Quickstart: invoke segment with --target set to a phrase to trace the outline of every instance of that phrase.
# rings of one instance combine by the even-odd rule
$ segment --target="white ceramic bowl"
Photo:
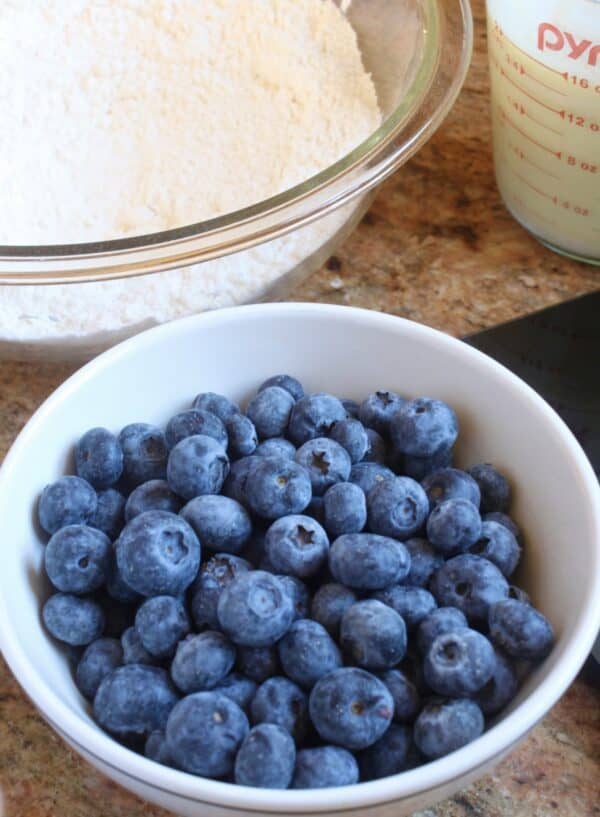
[[[428,328],[390,316],[350,308],[297,304],[270,304],[224,310],[174,322],[139,335],[110,350],[77,372],[44,403],[22,432],[7,457],[0,474],[0,516],[3,528],[2,569],[0,573],[0,639],[6,661],[40,712],[64,739],[101,771],[145,799],[186,816],[229,817],[236,815],[338,814],[343,812],[400,817],[444,798],[483,774],[524,736],[565,691],[585,659],[600,625],[600,503],[597,479],[576,440],[549,406],[520,380],[487,357],[460,342]],[[515,487],[514,515],[527,534],[521,581],[556,628],[557,644],[551,656],[529,678],[505,717],[476,741],[445,758],[400,775],[358,786],[308,791],[268,791],[223,784],[162,767],[120,746],[96,726],[74,685],[64,656],[42,629],[39,610],[48,588],[42,578],[42,546],[34,521],[35,500],[43,486],[66,470],[74,440],[91,425],[104,425],[116,429],[136,419],[162,423],[204,389],[222,392],[243,402],[265,377],[281,370],[297,375],[309,390],[325,390],[357,399],[383,385],[408,395],[433,395],[448,401],[456,408],[461,425],[458,459],[463,466],[490,459],[510,477]]]

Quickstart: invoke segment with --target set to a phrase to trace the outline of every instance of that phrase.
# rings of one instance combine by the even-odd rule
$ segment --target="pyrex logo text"
[[[600,44],[595,45],[592,41],[585,39],[578,41],[571,33],[562,31],[554,25],[550,23],[544,22],[539,25],[538,32],[538,47],[540,51],[550,50],[555,51],[563,51],[567,46],[570,50],[567,56],[575,60],[578,60],[586,57],[587,63],[591,66],[596,66],[600,57]]]

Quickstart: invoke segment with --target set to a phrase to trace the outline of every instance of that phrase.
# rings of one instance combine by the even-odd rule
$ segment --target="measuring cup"
[[[540,241],[552,249],[580,260],[600,265],[600,0],[487,0],[489,57],[491,74],[494,157],[497,181],[504,202],[515,218]]]

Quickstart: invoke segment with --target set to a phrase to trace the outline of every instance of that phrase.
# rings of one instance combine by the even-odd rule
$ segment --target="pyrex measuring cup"
[[[584,261],[600,264],[600,0],[487,0],[495,168],[499,188],[508,209],[523,226],[550,248]]]

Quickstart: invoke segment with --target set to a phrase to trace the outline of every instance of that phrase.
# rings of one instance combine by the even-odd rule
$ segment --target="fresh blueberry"
[[[416,686],[406,673],[401,670],[397,669],[388,669],[378,675],[379,677],[391,693],[394,704],[394,721],[400,723],[413,722],[421,708],[421,697]]]
[[[388,728],[392,720],[394,708],[393,699],[384,683],[367,671],[353,667],[337,669],[321,678],[312,689],[309,701],[309,709],[311,720],[322,739],[352,750],[360,750],[366,748],[376,742]]]
[[[135,628],[145,649],[152,655],[160,658],[172,656],[179,641],[190,632],[190,622],[185,607],[180,600],[171,596],[155,596],[143,602],[136,613],[135,622]]]
[[[214,438],[225,450],[228,445],[228,436],[224,423],[213,413],[200,409],[189,409],[176,415],[169,420],[165,432],[165,438],[170,449],[182,440],[190,436],[203,435]]]
[[[299,579],[293,576],[285,575],[279,576],[280,581],[290,596],[294,607],[294,620],[307,618],[309,614],[310,602],[310,594],[306,585]]]
[[[229,456],[233,460],[252,455],[258,446],[258,439],[257,432],[251,420],[246,416],[242,414],[234,414],[226,423],[226,428],[229,440],[227,452]]]
[[[218,629],[217,607],[220,595],[225,587],[232,582],[235,577],[251,569],[250,563],[244,559],[228,553],[218,553],[202,565],[192,588],[190,609],[195,624],[198,629]]]
[[[411,560],[410,570],[405,580],[406,585],[422,587],[426,587],[434,572],[443,564],[444,560],[442,556],[434,550],[426,539],[418,538],[412,538],[405,541],[404,544],[409,553]]]
[[[359,411],[359,418],[364,425],[377,431],[380,435],[387,436],[389,432],[390,422],[395,413],[406,403],[406,400],[396,393],[389,391],[377,391],[366,398],[360,406]]]
[[[352,464],[360,462],[365,456],[369,449],[369,439],[365,428],[359,420],[349,418],[337,422],[333,427],[330,434],[331,439],[335,441],[346,450],[350,458]]]
[[[427,494],[432,509],[442,502],[451,499],[465,499],[471,502],[475,507],[479,509],[481,499],[479,487],[473,478],[467,472],[454,468],[443,468],[430,474],[423,479],[422,486]]]
[[[61,592],[79,594],[88,593],[97,589],[104,583],[109,567],[111,552],[111,544],[109,538],[103,532],[85,525],[76,524],[61,528],[51,536],[44,553],[45,570],[52,583]]]
[[[390,607],[374,599],[368,599],[356,603],[347,609],[342,616],[340,628],[340,646],[352,663],[367,669],[378,670],[390,668],[399,663],[405,655],[407,643],[406,627],[402,618]]]
[[[519,685],[518,677],[512,664],[508,658],[498,650],[495,650],[495,657],[493,673],[489,681],[476,693],[474,699],[486,717],[490,717],[501,711],[516,695]]]
[[[483,515],[483,522],[495,522],[505,526],[513,535],[517,540],[517,542],[520,542],[521,534],[519,527],[513,519],[505,513],[499,512],[491,512]]]
[[[419,624],[417,632],[417,644],[419,652],[423,655],[427,654],[433,643],[438,636],[447,633],[452,633],[469,626],[467,620],[462,611],[454,607],[440,607],[431,611],[428,615],[423,618]]]
[[[157,659],[146,650],[142,643],[138,632],[135,626],[130,626],[122,633],[120,641],[123,655],[122,663],[127,665],[132,664],[137,664],[152,665],[158,663]]]
[[[224,678],[216,685],[214,689],[227,697],[238,705],[243,711],[247,712],[258,688],[256,682],[249,678],[233,671]]]
[[[149,734],[144,747],[144,755],[148,758],[163,765],[172,766],[173,762],[168,750],[166,743],[166,738],[163,731],[155,730]]]
[[[246,546],[250,539],[252,532],[252,525],[250,517],[244,507],[237,501],[228,497],[219,495],[206,495],[196,497],[188,502],[182,510],[180,515],[191,525],[203,547],[216,551],[237,554]]]
[[[282,437],[271,437],[273,438],[263,440],[257,447],[254,453],[255,456],[281,458],[295,460],[296,449],[294,445],[289,441]]]
[[[232,773],[236,754],[249,729],[247,717],[238,705],[221,693],[213,691],[192,694],[185,697],[174,706],[168,718],[165,730],[168,751],[177,767],[188,772],[210,778],[220,778]]]
[[[222,590],[217,609],[220,627],[235,643],[243,646],[262,647],[272,645],[286,633],[292,623],[295,612],[292,600],[277,577],[264,571],[256,570],[240,574]]]
[[[167,672],[161,668],[136,664],[129,664],[116,669],[103,679],[94,698],[94,715],[99,724],[108,732],[118,737],[146,736],[153,731],[164,729],[168,717],[179,697],[170,682]]]
[[[304,514],[311,517],[323,527],[325,524],[325,516],[324,497],[317,496],[313,496],[310,502],[306,508]]]
[[[338,398],[326,393],[319,393],[302,397],[295,404],[292,410],[288,427],[288,436],[297,448],[309,440],[328,435],[335,423],[341,421],[346,418],[346,411]]]
[[[346,410],[346,414],[348,418],[358,419],[359,411],[360,407],[358,403],[354,400],[349,398],[340,398],[342,404]]]
[[[445,556],[453,555],[467,550],[477,542],[481,534],[482,524],[478,509],[468,499],[447,499],[436,505],[431,512],[427,521],[427,537],[432,545]]]
[[[301,513],[309,504],[312,494],[311,481],[308,473],[302,466],[289,460],[272,458],[258,458],[258,462],[251,472],[251,478],[246,481],[244,494],[248,505],[253,512],[262,518],[274,520],[286,515]]]
[[[337,746],[321,746],[316,748],[302,749],[297,753],[295,770],[291,787],[295,789],[313,789],[352,785],[358,783],[359,777],[359,769],[355,758],[349,751]]]
[[[288,390],[278,386],[270,386],[260,390],[247,406],[246,412],[248,417],[253,423],[259,438],[262,440],[284,436],[287,428],[290,416],[295,400]]]
[[[400,471],[404,474],[418,481],[424,480],[429,475],[441,469],[444,469],[452,466],[453,458],[453,452],[450,447],[449,449],[442,449],[429,456],[422,457],[406,454],[401,456],[402,463]]]
[[[75,683],[80,692],[89,700],[93,699],[102,680],[115,669],[123,663],[123,653],[121,645],[117,638],[97,638],[87,646],[77,666],[75,674]]]
[[[157,510],[142,513],[126,525],[115,545],[118,570],[127,586],[144,596],[164,595],[179,595],[189,586],[196,576],[200,562],[200,545],[194,531],[183,518],[169,512]]]
[[[394,583],[402,580],[407,574],[410,568],[410,557],[404,545],[394,539],[369,533],[344,534],[335,540],[329,550],[329,567],[334,580],[351,588],[367,590],[375,590],[388,587]]]
[[[403,619],[409,633],[413,632],[419,624],[436,606],[436,601],[430,592],[423,588],[401,585],[393,585],[374,593],[373,597],[395,610]]]
[[[252,454],[251,456],[242,458],[232,463],[227,477],[223,485],[222,494],[237,501],[245,507],[247,507],[246,492],[246,486],[248,479],[256,466],[260,463],[263,458]]]
[[[97,489],[107,488],[115,484],[119,479],[123,470],[123,452],[118,440],[111,432],[104,428],[92,428],[82,436],[75,447],[75,466],[77,475],[85,480]]]
[[[339,482],[328,489],[324,497],[324,517],[325,527],[332,539],[344,534],[361,532],[364,528],[367,520],[367,505],[364,493],[358,485],[350,482]]]
[[[333,484],[348,480],[352,466],[349,454],[340,444],[329,438],[323,437],[318,437],[305,442],[297,451],[295,457],[297,463],[304,467],[309,475],[314,496],[322,496]]]
[[[513,657],[522,659],[540,661],[547,657],[554,644],[554,634],[552,626],[543,614],[530,605],[514,599],[505,599],[492,604],[489,610],[489,625],[490,637],[496,645]]]
[[[469,548],[469,552],[477,554],[487,559],[496,565],[506,578],[510,577],[515,570],[520,560],[521,550],[516,538],[506,526],[500,523],[492,521],[483,521],[479,539]]]
[[[304,397],[304,390],[300,382],[295,378],[286,374],[281,374],[270,377],[261,384],[258,390],[260,392],[271,387],[276,386],[286,390],[294,399],[296,401]]]
[[[362,459],[363,462],[373,462],[381,464],[385,464],[387,457],[387,447],[384,438],[372,428],[367,428],[366,432],[368,443],[367,449]]]
[[[394,477],[393,479],[385,480],[374,487],[367,496],[368,522],[370,530],[374,533],[400,539],[405,539],[415,535],[422,527],[427,517],[429,509],[427,497],[419,483],[408,477]]]
[[[91,515],[88,521],[89,526],[100,530],[104,533],[113,541],[117,538],[123,527],[124,523],[124,515],[125,499],[120,492],[112,488],[109,488],[98,492],[97,497],[97,504],[95,512]]]
[[[430,457],[442,449],[446,450],[452,447],[458,435],[458,422],[455,414],[451,407],[439,400],[423,397],[405,403],[393,416],[390,421],[390,435],[395,449],[405,454],[420,457]]]
[[[481,494],[481,513],[498,512],[506,513],[509,507],[511,499],[511,488],[506,478],[500,473],[490,463],[484,463],[475,466],[469,469],[469,473],[479,486]]]
[[[266,680],[258,689],[250,707],[250,719],[253,724],[267,723],[275,723],[288,731],[299,745],[303,743],[309,727],[307,697],[297,684],[286,678],[277,676]]]
[[[484,726],[484,720],[481,710],[474,701],[468,699],[435,700],[425,706],[418,717],[414,729],[414,740],[419,750],[428,758],[435,759],[446,755],[458,749],[474,740],[482,734]]]
[[[176,686],[186,694],[211,689],[229,674],[235,662],[236,652],[232,643],[221,633],[217,631],[206,631],[199,634],[188,636],[179,642],[171,667],[171,677]]]
[[[319,523],[310,517],[302,515],[291,515],[282,517],[273,522],[266,533],[265,542],[265,554],[274,571],[278,573],[304,578],[314,575],[328,558],[329,542],[327,535]]]
[[[379,779],[400,773],[417,765],[417,753],[414,746],[412,735],[412,729],[404,725],[392,724],[384,734],[377,742],[360,753],[358,760],[361,774],[361,780],[366,781]]]
[[[496,566],[486,559],[472,554],[462,554],[449,560],[439,568],[432,578],[430,588],[439,606],[457,607],[463,612],[472,626],[487,624],[488,612],[491,605],[506,598],[508,593],[508,583]]]
[[[260,684],[272,677],[277,675],[280,669],[277,649],[275,646],[261,647],[248,647],[238,646],[237,653],[237,663],[236,667],[239,672]]]
[[[424,673],[425,681],[432,690],[441,696],[462,697],[471,696],[482,688],[492,677],[495,662],[494,651],[490,641],[482,634],[474,630],[462,627],[461,629],[441,634],[435,638],[424,658]]]
[[[295,743],[288,732],[276,724],[264,723],[252,728],[242,743],[236,757],[234,773],[235,784],[272,789],[288,789],[294,770],[296,755]]]
[[[166,481],[157,479],[143,483],[135,488],[128,497],[125,506],[125,519],[127,523],[140,514],[150,510],[162,510],[177,514],[182,506],[182,502],[178,495],[173,492]]]
[[[342,659],[338,647],[322,625],[315,621],[308,619],[301,619],[294,622],[278,644],[279,655],[281,664],[286,675],[301,687],[311,689],[320,677],[342,666]]]
[[[167,479],[171,489],[185,499],[189,500],[200,495],[219,493],[229,470],[229,461],[227,455],[219,443],[212,438],[204,435],[195,435],[184,439],[171,450],[168,460],[167,471]]]
[[[208,392],[197,395],[193,403],[193,408],[205,411],[215,415],[225,424],[233,415],[240,413],[239,406],[224,396],[213,392]]]
[[[352,590],[340,584],[329,583],[320,586],[312,599],[311,610],[311,617],[325,628],[334,639],[338,638],[341,619],[345,611],[357,601],[357,596]]]
[[[123,578],[117,565],[115,549],[113,545],[106,577],[106,590],[109,597],[121,603],[128,604],[134,603],[140,601],[141,595],[128,586]]]
[[[38,514],[40,525],[50,536],[67,525],[85,524],[93,517],[97,508],[97,496],[92,486],[85,480],[75,476],[64,476],[44,488],[40,497],[38,507]]]
[[[126,483],[132,487],[154,479],[165,479],[168,455],[168,447],[164,434],[158,427],[144,423],[134,423],[123,428],[118,437],[123,453],[123,476]]]
[[[357,485],[361,488],[366,496],[378,484],[386,480],[395,478],[394,472],[389,468],[379,463],[373,462],[361,462],[352,466],[348,481]]]

